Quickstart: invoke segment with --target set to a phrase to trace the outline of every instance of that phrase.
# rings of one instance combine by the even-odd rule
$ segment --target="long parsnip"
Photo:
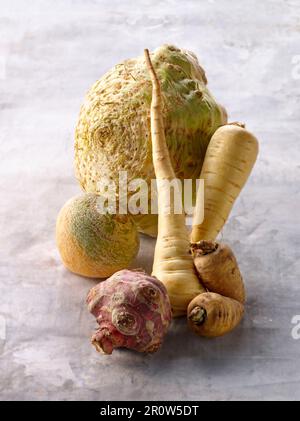
[[[170,159],[165,139],[164,126],[162,116],[162,97],[159,80],[155,72],[150,58],[149,51],[145,49],[145,57],[152,83],[151,122],[151,131],[153,163],[157,182],[158,208],[158,233],[155,251],[152,275],[156,276],[159,280],[163,282],[167,289],[171,304],[173,316],[180,316],[186,314],[188,305],[192,299],[205,290],[200,283],[195,271],[192,257],[189,251],[190,245],[188,232],[185,223],[185,217],[184,213],[179,214],[174,211],[174,201],[169,200],[169,192],[168,184],[164,181],[171,181],[175,179],[175,174]]]
[[[224,225],[229,215],[234,203],[246,182],[250,174],[257,157],[258,151],[258,142],[256,138],[239,123],[231,123],[223,126],[217,129],[211,139],[207,149],[201,173],[200,178],[204,180],[204,218],[203,222],[197,220],[197,215],[194,215],[194,219],[190,242],[194,243],[203,240],[214,240]]]
[[[188,312],[188,322],[191,329],[201,336],[215,337],[226,333],[233,329],[241,319],[243,312],[243,305],[236,301],[218,294],[207,293],[196,275],[192,257],[189,253],[189,240],[183,212],[179,214],[175,213],[174,201],[169,201],[169,189],[165,181],[172,181],[175,177],[171,163],[165,139],[161,108],[162,100],[159,81],[151,62],[149,51],[145,50],[146,61],[151,77],[153,87],[151,109],[151,132],[153,161],[157,182],[158,204],[158,235],[155,250],[153,269],[153,274],[165,285],[168,292],[174,317],[179,316]]]

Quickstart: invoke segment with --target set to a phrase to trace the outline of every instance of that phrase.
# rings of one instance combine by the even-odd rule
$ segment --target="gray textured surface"
[[[291,65],[300,51],[299,1],[164,1],[110,1],[28,1],[2,0],[0,12],[0,130],[1,154],[0,181],[2,196],[0,211],[0,278],[0,398],[5,399],[239,399],[300,399],[300,342],[291,337],[292,317],[300,313],[300,252],[299,127],[300,73]],[[175,322],[160,352],[151,357],[124,351],[115,352],[112,357],[99,356],[89,344],[89,335],[95,324],[85,307],[84,299],[93,282],[71,274],[62,267],[54,241],[54,228],[57,212],[66,200],[80,190],[73,176],[73,132],[80,104],[88,87],[115,63],[140,53],[144,47],[154,48],[166,41],[196,51],[206,70],[212,92],[230,111],[230,120],[244,120],[261,141],[260,157],[252,177],[239,200],[222,235],[236,251],[246,281],[248,293],[247,313],[241,326],[230,335],[216,340],[202,340],[189,333],[184,320]],[[151,266],[147,250],[154,245],[144,239],[137,265]]]

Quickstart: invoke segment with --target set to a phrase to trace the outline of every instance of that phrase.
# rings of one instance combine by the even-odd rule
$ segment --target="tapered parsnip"
[[[159,214],[158,221],[158,233],[155,251],[153,269],[152,274],[158,278],[166,286],[169,296],[174,317],[186,314],[188,305],[191,300],[199,294],[205,292],[205,290],[200,283],[195,271],[192,257],[189,252],[189,238],[187,229],[185,223],[185,216],[183,213],[179,214],[175,214],[174,209],[174,202],[169,200],[169,190],[165,180],[170,181],[175,179],[175,175],[170,159],[165,139],[164,126],[162,116],[162,98],[160,84],[151,62],[149,51],[145,49],[145,57],[147,66],[151,77],[152,85],[151,120],[151,131],[153,164],[157,181],[158,209]],[[170,201],[170,208],[167,207]]]
[[[231,123],[223,126],[217,129],[211,139],[207,149],[201,173],[200,178],[204,179],[204,219],[201,224],[194,215],[194,223],[191,236],[191,242],[195,243],[201,240],[214,240],[224,225],[229,215],[235,201],[241,191],[249,176],[258,154],[258,142],[256,138],[239,123]]]
[[[244,313],[244,306],[239,302],[231,298],[225,297],[219,294],[207,292],[196,297],[192,300],[188,307],[188,323],[190,328],[197,334],[201,336],[212,337],[221,336],[231,331],[238,325],[242,318]]]
[[[236,259],[231,249],[227,244],[215,242],[215,241],[202,240],[201,242],[191,244],[191,249],[194,260],[194,264],[202,283],[210,292],[214,292],[236,300],[242,303],[245,303],[245,291],[243,279]]]
[[[170,299],[173,315],[178,316],[186,313],[188,305],[188,321],[191,328],[198,334],[212,337],[222,335],[234,328],[241,318],[243,313],[243,305],[236,301],[218,294],[206,293],[196,276],[192,258],[189,252],[189,243],[184,214],[174,214],[174,202],[170,201],[170,206],[168,210],[169,200],[169,191],[166,187],[165,180],[173,180],[175,176],[170,160],[164,134],[164,127],[162,117],[162,100],[159,82],[151,62],[148,50],[145,50],[146,63],[149,69],[153,86],[151,109],[151,131],[153,162],[157,183],[159,211],[158,220],[158,234],[154,257],[153,274],[166,286]]]

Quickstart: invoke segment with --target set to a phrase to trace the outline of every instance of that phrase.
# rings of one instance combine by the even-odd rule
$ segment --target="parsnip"
[[[239,123],[231,123],[223,126],[217,129],[211,139],[207,149],[201,173],[200,178],[204,180],[204,219],[202,223],[197,220],[197,215],[194,215],[194,223],[191,235],[191,242],[195,243],[201,240],[214,240],[224,225],[229,215],[235,201],[241,191],[249,176],[258,154],[258,142],[256,138]]]
[[[170,299],[173,316],[179,316],[186,313],[188,306],[188,321],[191,328],[198,334],[212,337],[221,335],[233,329],[240,320],[243,313],[243,305],[235,300],[212,293],[207,293],[196,275],[192,257],[189,253],[189,241],[188,234],[185,224],[185,217],[183,213],[175,215],[174,208],[174,202],[171,201],[169,209],[169,191],[166,187],[165,180],[171,181],[175,178],[166,144],[161,110],[162,104],[162,98],[160,88],[160,84],[151,62],[149,51],[145,50],[146,62],[150,73],[153,86],[151,108],[151,132],[153,163],[157,181],[158,207],[158,235],[155,250],[153,269],[152,275],[156,276],[166,287]]]
[[[145,49],[145,56],[146,62],[152,81],[151,125],[152,152],[153,162],[157,183],[158,207],[158,233],[155,251],[152,275],[156,276],[165,285],[168,292],[171,304],[173,316],[180,316],[186,314],[187,307],[191,300],[199,294],[206,291],[200,283],[195,271],[192,257],[188,250],[190,246],[188,232],[185,223],[185,216],[183,213],[179,214],[174,214],[174,202],[170,200],[170,209],[165,208],[169,201],[169,190],[164,182],[165,180],[170,181],[175,179],[175,174],[170,159],[165,139],[164,126],[162,116],[162,100],[160,84],[151,62],[149,51]]]
[[[231,249],[227,244],[215,242],[215,241],[202,240],[201,242],[191,244],[191,249],[194,260],[195,267],[202,283],[210,292],[214,292],[236,300],[241,303],[245,303],[245,291],[243,279],[236,259]]]
[[[212,337],[221,336],[231,331],[238,325],[242,318],[244,313],[244,306],[239,302],[233,299],[214,293],[207,292],[196,297],[192,300],[188,307],[188,323],[190,328],[197,334],[201,336]]]

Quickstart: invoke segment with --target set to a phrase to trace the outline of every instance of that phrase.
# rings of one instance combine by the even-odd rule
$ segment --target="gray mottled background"
[[[188,399],[199,400],[300,399],[300,340],[293,339],[300,331],[292,322],[294,316],[300,314],[300,176],[299,172],[300,78],[300,5],[298,0],[144,1],[49,0],[45,1],[1,0],[0,15],[0,131],[1,153],[0,180],[1,189],[0,224],[0,393],[1,399],[65,399],[95,400],[114,399]],[[88,87],[115,63],[142,53],[144,46],[152,49],[163,43],[172,43],[195,51],[207,72],[210,90],[229,111],[231,120],[244,120],[261,141],[260,156],[252,177],[238,201],[222,236],[234,247],[243,271],[248,291],[247,313],[241,326],[228,336],[214,340],[199,339],[188,331],[184,320],[175,322],[159,353],[149,356],[118,350],[111,356],[101,356],[89,345],[89,335],[96,324],[85,308],[85,295],[94,282],[75,276],[63,268],[54,241],[54,229],[57,212],[66,200],[80,191],[73,174],[73,133],[81,102]],[[150,269],[149,248],[153,249],[153,242],[144,239],[137,265]]]

